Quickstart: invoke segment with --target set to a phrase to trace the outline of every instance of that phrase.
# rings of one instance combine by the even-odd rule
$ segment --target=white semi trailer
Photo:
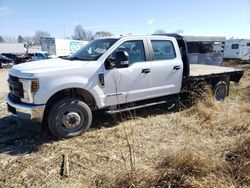
[[[41,38],[41,50],[45,52],[48,52],[49,55],[58,56],[56,57],[62,56],[66,56],[71,55],[89,42],[87,41],[74,40],[66,39],[59,39],[48,37],[44,38]]]
[[[27,52],[27,44],[25,43],[0,43],[0,54],[6,54],[4,53],[11,54],[26,54]]]
[[[250,59],[250,39],[230,39],[225,42],[224,55],[224,59],[235,59],[243,61],[249,61]]]

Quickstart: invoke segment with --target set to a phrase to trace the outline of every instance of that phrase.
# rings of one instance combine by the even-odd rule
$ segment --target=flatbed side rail
[[[216,78],[225,76],[229,76],[230,77],[230,81],[232,81],[238,83],[242,77],[244,73],[244,70],[235,70],[230,72],[214,73],[216,74],[201,75],[189,76],[187,77],[187,81],[198,80],[204,80]]]

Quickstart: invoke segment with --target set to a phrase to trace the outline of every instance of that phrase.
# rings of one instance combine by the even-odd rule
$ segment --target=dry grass
[[[0,153],[0,187],[128,187],[250,187],[250,114],[249,97],[250,79],[249,66],[244,65],[246,70],[246,74],[238,86],[231,86],[232,94],[222,103],[216,103],[210,95],[191,108],[175,113],[168,113],[163,109],[145,110],[136,112],[140,114],[134,119],[127,119],[112,127],[107,127],[111,122],[104,122],[106,127],[99,129],[95,128],[79,137],[66,140],[54,141],[47,135],[40,135],[15,142],[10,145],[0,147],[5,147],[5,151]],[[67,155],[68,172],[66,177],[63,173],[65,159]]]
[[[0,84],[1,82],[0,89],[0,100],[4,99],[6,94],[7,94],[8,88],[7,80],[8,78],[8,70],[10,69],[0,69]]]

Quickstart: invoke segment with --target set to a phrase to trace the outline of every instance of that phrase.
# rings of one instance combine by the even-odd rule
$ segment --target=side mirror
[[[119,51],[117,52],[116,53],[115,58],[115,62],[116,68],[125,68],[129,66],[129,60],[128,62],[129,56],[128,52],[124,51]]]

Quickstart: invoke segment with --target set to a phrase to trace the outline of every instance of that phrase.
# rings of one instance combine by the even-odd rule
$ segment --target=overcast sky
[[[69,1],[63,0],[43,0],[37,1],[33,0],[0,0],[0,35],[5,36],[18,36],[19,34],[24,36],[28,35],[33,36],[36,30],[41,30],[50,32],[52,36],[59,38],[69,37],[73,34],[74,25],[81,24],[85,30],[100,31],[108,31],[116,35],[131,33],[135,35],[148,34],[152,34],[155,30],[162,29],[169,33],[181,29],[187,34],[204,35],[214,35],[239,38],[250,38],[250,0],[180,0],[176,1],[158,0],[73,0]]]

